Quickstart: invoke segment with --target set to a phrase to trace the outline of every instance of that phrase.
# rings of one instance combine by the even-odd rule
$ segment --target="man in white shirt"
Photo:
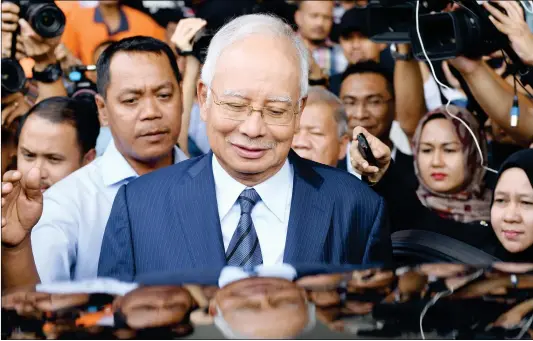
[[[129,281],[146,273],[231,265],[249,267],[261,264],[300,263],[353,264],[388,263],[392,257],[390,238],[383,200],[368,187],[349,174],[299,157],[291,148],[293,137],[299,126],[299,115],[306,105],[309,67],[305,45],[283,21],[267,15],[245,15],[233,20],[218,31],[211,41],[197,89],[202,118],[206,123],[212,152],[147,175],[121,188],[117,194],[104,235],[97,275]]]
[[[172,50],[163,42],[149,37],[134,37],[125,39],[110,45],[101,56],[97,65],[99,94],[97,100],[101,122],[110,126],[114,141],[108,147],[104,155],[54,185],[42,196],[39,190],[39,169],[33,167],[21,182],[20,175],[6,174],[2,188],[2,266],[5,286],[27,285],[37,281],[48,282],[62,280],[95,278],[97,274],[97,266],[104,229],[116,194],[120,187],[141,175],[186,159],[184,153],[174,146],[180,130],[181,114],[181,99],[180,76]]]

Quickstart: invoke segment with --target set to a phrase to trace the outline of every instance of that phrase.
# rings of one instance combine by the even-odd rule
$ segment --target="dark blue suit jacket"
[[[147,174],[120,188],[116,196],[104,235],[99,262],[98,275],[116,278],[125,281],[131,281],[140,274],[188,269],[216,268],[226,264],[212,168],[212,152],[205,155]],[[346,172],[301,158],[291,150],[289,158],[294,170],[294,181],[287,236],[284,254],[284,263],[366,264],[388,264],[392,262],[392,252],[389,229],[384,200],[357,178]]]

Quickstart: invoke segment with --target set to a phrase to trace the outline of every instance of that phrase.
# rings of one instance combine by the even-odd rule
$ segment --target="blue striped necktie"
[[[239,222],[228,247],[226,254],[227,265],[243,267],[249,269],[255,266],[263,263],[260,244],[255,230],[251,216],[251,212],[256,203],[260,200],[259,194],[253,189],[245,189],[240,195],[238,199],[241,209],[241,214]]]

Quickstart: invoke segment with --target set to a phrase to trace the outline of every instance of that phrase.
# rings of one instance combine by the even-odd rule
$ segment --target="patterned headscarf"
[[[443,217],[466,223],[475,221],[490,220],[491,191],[485,189],[484,182],[485,170],[481,165],[481,157],[472,136],[463,123],[449,115],[444,105],[426,114],[419,123],[413,141],[414,168],[419,182],[417,196],[423,205],[435,211]],[[423,181],[418,167],[417,158],[419,152],[421,132],[426,123],[437,115],[442,116],[452,123],[456,134],[462,145],[463,154],[465,159],[465,180],[459,192],[448,194],[438,193],[430,189]],[[485,137],[476,118],[466,109],[452,105],[449,105],[449,111],[466,123],[473,132],[480,146],[483,156],[483,161],[487,161],[487,146]]]

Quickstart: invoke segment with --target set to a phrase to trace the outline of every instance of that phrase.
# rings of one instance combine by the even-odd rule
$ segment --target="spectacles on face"
[[[255,111],[260,112],[263,120],[267,125],[273,125],[284,126],[289,125],[292,121],[294,116],[298,114],[298,111],[274,107],[270,107],[254,108],[251,104],[239,103],[240,102],[223,101],[219,100],[215,92],[210,87],[210,89],[213,94],[213,102],[222,109],[222,113],[226,118],[237,121],[244,121]]]
[[[379,96],[371,96],[364,99],[360,100],[354,97],[344,97],[342,101],[346,109],[348,109],[362,105],[364,109],[372,110],[376,110],[380,108],[384,105],[389,103],[393,99],[386,99]]]

